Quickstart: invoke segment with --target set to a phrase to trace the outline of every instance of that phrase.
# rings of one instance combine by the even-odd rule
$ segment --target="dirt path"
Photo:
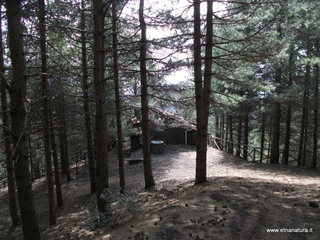
[[[208,177],[236,177],[245,178],[249,177],[281,183],[307,185],[320,183],[320,172],[292,167],[274,164],[270,165],[257,163],[251,163],[241,159],[237,158],[213,148],[208,148],[208,164],[207,171]],[[152,155],[154,176],[157,183],[174,179],[180,182],[193,179],[195,175],[195,162],[196,154],[194,148],[168,145],[166,149],[165,153],[161,155]],[[134,165],[129,165],[126,167],[126,171],[130,184],[137,184],[137,180],[143,185],[143,174],[142,164],[138,164]],[[113,162],[111,164],[111,175],[116,177],[113,181],[118,181],[117,176],[117,166],[116,159],[112,158]],[[136,180],[130,181],[131,177]]]
[[[89,181],[87,171],[83,171],[72,182],[63,184],[63,191],[66,204],[58,210],[58,225],[52,228],[48,228],[46,206],[46,192],[43,180],[38,181],[35,185],[35,201],[42,231],[43,239],[160,239],[292,239],[320,239],[320,209],[308,206],[311,201],[319,204],[320,194],[320,172],[277,165],[269,165],[247,162],[211,148],[208,149],[208,175],[211,179],[208,184],[201,186],[193,186],[195,167],[195,153],[194,148],[177,146],[166,146],[165,154],[153,156],[153,168],[158,191],[152,192],[141,192],[138,197],[139,203],[143,211],[128,223],[122,223],[115,229],[111,231],[102,228],[98,229],[94,228],[95,204],[95,196],[89,194]],[[6,192],[2,190],[0,194],[0,239],[21,239],[20,228],[7,235],[7,229],[9,223]],[[131,165],[126,164],[126,179],[128,187],[137,190],[143,190],[143,168],[142,163]],[[118,184],[118,173],[116,156],[113,150],[111,154],[109,171],[111,188],[116,188]],[[312,228],[313,233],[266,233],[266,228]]]

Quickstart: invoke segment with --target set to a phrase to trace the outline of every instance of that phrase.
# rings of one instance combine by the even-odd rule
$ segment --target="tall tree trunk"
[[[229,145],[229,149],[228,153],[233,155],[234,151],[233,152],[234,147],[233,140],[233,119],[231,115],[229,115],[229,139],[230,143]]]
[[[30,173],[31,181],[33,182],[35,178],[35,174],[33,157],[33,151],[31,143],[31,134],[29,130],[27,138],[28,144],[28,150],[30,169]]]
[[[56,194],[57,204],[59,207],[63,205],[63,200],[62,196],[61,183],[60,175],[58,158],[56,142],[55,138],[54,127],[54,122],[52,110],[50,102],[49,102],[50,122],[50,135],[52,151],[52,155],[54,168],[54,173],[56,190]]]
[[[309,89],[307,89],[307,97],[306,106],[305,112],[306,110],[305,121],[304,139],[303,143],[302,166],[305,166],[307,155],[307,148],[309,136],[308,132],[309,122]],[[307,69],[307,74],[308,72],[309,77],[306,77],[309,79],[308,84],[309,86],[310,76],[310,65]]]
[[[266,114],[264,111],[262,114],[261,127],[261,131],[260,148],[260,162],[263,162],[264,149],[265,137],[266,120]]]
[[[247,160],[248,158],[248,153],[249,137],[249,113],[248,106],[246,106],[245,114],[244,119],[244,145],[243,158]]]
[[[286,123],[285,143],[283,153],[283,161],[282,159],[283,164],[287,165],[289,162],[290,143],[291,133],[291,127],[292,111],[292,107],[291,100],[289,100],[287,108]],[[293,77],[293,67],[294,55],[293,57],[294,52],[294,48],[292,45],[290,49],[289,64],[289,82],[288,86],[290,87],[292,85]]]
[[[221,142],[222,140],[221,146],[221,150],[225,150],[225,119],[224,114],[221,114],[221,119],[222,117],[221,122]]]
[[[221,144],[220,137],[221,139],[221,133],[220,124],[219,117],[218,113],[216,113],[215,118],[215,130],[216,134],[215,134],[217,138],[220,138],[215,140],[217,141],[216,142],[219,148],[221,149]]]
[[[280,126],[281,110],[281,106],[279,101],[277,100],[273,100],[271,112],[271,140],[270,159],[270,163],[279,163],[279,159],[280,153],[279,153],[280,133]],[[275,80],[276,85],[281,83],[282,72],[281,68],[277,68],[279,69],[276,69]],[[275,91],[278,92],[278,90]]]
[[[12,140],[15,151],[15,156],[12,157],[15,159],[15,175],[17,187],[18,199],[22,223],[23,236],[25,240],[35,240],[40,239],[40,233],[33,202],[32,189],[27,152],[26,125],[27,120],[25,107],[26,87],[26,70],[23,46],[23,36],[22,32],[23,27],[21,21],[21,8],[19,0],[6,0],[8,27],[9,47],[11,55],[12,71],[11,97],[10,106],[12,133]]]
[[[317,167],[318,149],[318,132],[319,128],[318,123],[318,118],[319,98],[319,80],[320,76],[319,71],[319,64],[316,64],[314,67],[314,120],[313,139],[313,149],[312,162],[311,166],[312,168],[316,168]],[[320,54],[319,45],[319,40],[316,40],[316,55],[318,58]]]
[[[238,117],[239,118],[238,127],[237,142],[236,156],[239,157],[240,157],[241,153],[241,148],[242,132],[242,118],[240,114]]]
[[[83,99],[84,117],[85,122],[84,122],[86,133],[86,138],[88,157],[89,166],[90,180],[90,189],[91,193],[96,192],[96,164],[94,154],[93,142],[92,137],[91,119],[90,115],[89,98],[88,88],[89,90],[88,77],[88,67],[87,60],[86,35],[85,31],[86,27],[85,22],[85,7],[84,0],[81,0],[81,29],[82,29],[81,33],[82,55],[82,70],[83,72],[82,81]]]
[[[2,113],[3,133],[4,147],[6,162],[7,179],[8,183],[9,206],[10,214],[13,227],[17,226],[19,222],[18,209],[17,205],[16,190],[16,186],[14,172],[14,163],[12,154],[12,150],[10,138],[10,124],[8,111],[7,96],[6,88],[5,83],[6,79],[2,78],[4,79],[0,79],[1,83],[1,107]],[[3,51],[3,47],[2,40],[3,42],[2,27],[2,18],[0,17],[0,68],[1,76],[4,77],[4,64]],[[0,2],[0,16],[2,15],[1,9],[3,4]]]
[[[142,129],[142,138],[144,165],[144,169],[145,187],[148,188],[154,186],[155,184],[152,171],[151,159],[150,148],[150,132],[149,125],[148,102],[148,90],[147,79],[146,58],[147,48],[146,29],[146,25],[144,17],[144,0],[140,0],[139,9],[139,19],[141,32],[140,49],[140,70],[141,92],[141,103],[142,123],[141,121]]]
[[[44,127],[43,131],[44,137],[45,159],[46,163],[46,175],[48,190],[48,197],[49,217],[49,221],[50,225],[56,225],[56,212],[54,190],[54,186],[52,162],[51,153],[50,129],[49,96],[48,92],[47,65],[46,37],[45,8],[45,4],[44,0],[39,0],[39,29],[40,37],[41,59],[41,79],[42,85],[43,107],[43,123]]]
[[[202,84],[201,63],[201,29],[200,6],[201,0],[195,0],[194,3],[194,71],[195,91],[196,101],[197,123],[197,138],[196,161],[196,174],[195,183],[200,184],[207,181],[207,152],[208,130],[208,122],[210,103],[211,84],[212,72],[212,58],[213,36],[213,13],[212,8],[213,4],[213,0],[207,0],[207,19],[205,57],[204,80]]]
[[[106,106],[106,100],[105,81],[104,77],[105,61],[104,17],[104,4],[102,0],[93,0],[93,7],[94,29],[94,75],[95,97],[96,112],[95,135],[95,143],[96,165],[96,180],[97,200],[98,212],[104,212],[106,207],[106,201],[101,195],[108,186],[108,154],[107,147],[108,143],[107,138],[107,129]]]
[[[225,130],[226,134],[225,132],[226,147],[225,151],[228,152],[229,152],[230,147],[229,136],[229,124],[230,126],[229,121],[229,114],[226,114],[226,132]]]
[[[59,124],[60,125],[59,129],[59,133],[60,153],[60,158],[62,171],[62,175],[66,177],[68,182],[72,180],[71,179],[69,164],[68,144],[68,141],[67,128],[66,121],[65,102],[63,94],[60,97],[62,102],[60,111],[61,110],[58,114]]]
[[[298,162],[298,166],[303,166],[305,161],[306,139],[307,124],[308,106],[307,108],[308,102],[308,98],[309,93],[308,86],[310,79],[310,66],[309,62],[306,66],[305,81],[304,85],[303,100],[302,113],[300,130],[300,134],[299,147],[297,160]],[[307,54],[309,57],[309,50],[310,46],[308,46]]]
[[[117,25],[117,14],[116,7],[117,5],[116,0],[113,0],[112,5],[112,19],[113,41],[113,59],[114,81],[114,88],[115,94],[116,112],[117,132],[118,146],[117,144],[118,155],[119,169],[120,187],[121,189],[125,187],[124,165],[123,142],[122,130],[121,111],[120,93],[119,80],[118,57],[118,41],[117,30],[118,32]]]

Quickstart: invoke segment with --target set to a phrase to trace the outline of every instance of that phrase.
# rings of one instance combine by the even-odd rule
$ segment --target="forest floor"
[[[153,191],[144,191],[143,168],[142,163],[125,166],[127,187],[137,192],[134,205],[140,211],[134,216],[128,215],[121,215],[116,219],[117,225],[111,229],[107,227],[97,226],[95,204],[95,195],[90,195],[90,188],[87,167],[83,167],[78,175],[74,176],[72,182],[64,182],[62,187],[64,199],[64,206],[57,209],[57,225],[53,227],[48,227],[48,217],[45,180],[41,178],[34,183],[34,199],[42,234],[42,239],[49,240],[66,239],[93,239],[97,240],[120,239],[150,240],[223,239],[291,239],[309,239],[320,240],[320,208],[316,206],[320,203],[320,172],[312,170],[280,165],[269,165],[257,163],[250,163],[212,148],[208,148],[208,183],[198,186],[193,185],[195,169],[195,149],[191,147],[179,146],[166,146],[164,155],[152,155],[154,175],[157,185]],[[8,232],[10,221],[7,201],[8,201],[6,189],[0,189],[0,239],[22,239],[20,227],[12,231]],[[117,191],[118,181],[118,171],[115,150],[110,153],[109,181],[111,191]],[[267,231],[287,231],[287,233],[271,233]],[[303,231],[307,229],[309,233],[296,233],[291,231]]]

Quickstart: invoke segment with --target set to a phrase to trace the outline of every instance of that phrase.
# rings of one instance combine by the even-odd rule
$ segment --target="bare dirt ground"
[[[57,225],[53,227],[48,227],[48,222],[46,202],[46,187],[42,178],[34,184],[35,203],[42,233],[42,238],[51,240],[62,239],[135,239],[139,240],[150,239],[160,240],[209,239],[291,239],[320,239],[320,208],[315,206],[320,203],[320,171],[277,165],[268,165],[257,163],[250,163],[211,148],[208,149],[208,169],[209,182],[200,186],[194,186],[193,182],[195,171],[195,148],[180,146],[166,146],[165,153],[161,155],[153,155],[154,176],[157,183],[156,189],[149,191],[144,191],[143,168],[142,163],[131,165],[126,164],[126,179],[128,188],[138,190],[137,203],[141,210],[136,216],[123,218],[118,220],[118,225],[112,229],[96,226],[95,221],[96,212],[95,207],[95,195],[90,195],[88,174],[85,167],[71,182],[63,184],[64,206],[57,210]],[[0,192],[0,239],[21,239],[21,228],[8,232],[10,222],[7,204],[7,192],[3,188]],[[118,184],[118,172],[115,151],[111,151],[109,173],[111,190],[116,192]],[[283,233],[269,233],[269,229],[274,229]],[[308,231],[308,233],[297,233],[292,231]]]

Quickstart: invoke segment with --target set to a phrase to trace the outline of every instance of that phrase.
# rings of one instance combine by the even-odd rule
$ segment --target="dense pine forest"
[[[320,239],[320,191],[319,152],[320,4],[318,0],[47,0],[0,0],[0,74],[1,92],[0,129],[0,239],[138,239]]]

